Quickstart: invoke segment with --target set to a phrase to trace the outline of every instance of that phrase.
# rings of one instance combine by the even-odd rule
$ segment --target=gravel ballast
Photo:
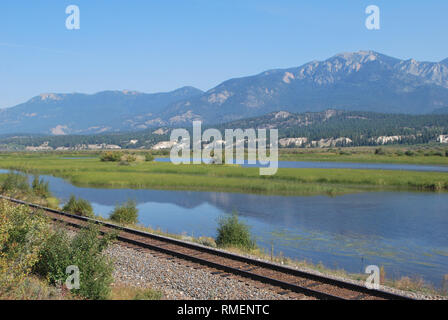
[[[194,269],[199,266],[185,261],[180,263],[178,259],[167,259],[169,256],[138,248],[131,248],[118,243],[110,245],[104,253],[111,258],[114,263],[114,286],[121,286],[141,288],[149,288],[162,291],[163,299],[174,300],[180,299],[191,300],[275,300],[296,299],[307,300],[312,298],[301,295],[291,297],[287,294],[280,294],[275,290],[255,286],[253,281],[245,278],[243,282],[233,277],[224,277],[211,273],[217,271],[202,267]],[[420,300],[448,300],[446,296],[434,295],[405,291],[389,287],[381,286],[382,290]],[[294,269],[363,286],[362,282],[338,276],[327,274],[314,270],[295,266]],[[74,237],[74,230],[68,230],[69,235]],[[257,260],[262,260],[256,257],[251,257]]]
[[[146,251],[142,251],[116,244],[114,244],[107,249],[106,254],[113,259],[115,267],[114,273],[115,285],[121,285],[144,288],[150,288],[162,291],[164,294],[164,299],[199,299],[203,300],[207,299],[227,300],[231,299],[240,300],[249,300],[265,299],[269,300],[288,299],[288,295],[282,295],[271,290],[263,288],[259,288],[246,282],[241,282],[234,278],[230,277],[228,278],[217,275],[206,269],[195,269],[191,266],[178,263],[175,259],[169,260],[164,257],[156,256]]]

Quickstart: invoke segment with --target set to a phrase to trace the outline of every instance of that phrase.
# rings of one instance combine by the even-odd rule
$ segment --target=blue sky
[[[206,90],[230,78],[256,74],[268,69],[298,66],[315,59],[322,60],[340,52],[370,49],[403,59],[413,58],[428,61],[439,61],[448,57],[448,18],[448,0],[413,1],[409,0],[369,0],[268,1],[262,0],[196,0],[186,1],[162,0],[123,1],[107,0],[42,0],[38,1],[20,0],[1,0],[0,8],[0,108],[15,105],[43,92],[79,92],[92,93],[104,90],[117,90],[128,89],[146,92],[168,91],[188,84]],[[371,31],[365,28],[365,8],[373,3],[381,9],[381,30]],[[66,15],[65,8],[71,4],[79,5],[81,21],[81,30],[67,30],[65,26]]]

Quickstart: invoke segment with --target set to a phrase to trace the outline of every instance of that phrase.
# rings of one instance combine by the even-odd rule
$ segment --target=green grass
[[[174,165],[170,163],[146,162],[138,162],[129,166],[120,166],[116,163],[108,162],[102,162],[98,159],[63,159],[67,155],[49,154],[0,154],[0,168],[21,170],[32,173],[49,174],[66,179],[77,186],[111,188],[142,188],[176,190],[183,190],[237,192],[286,195],[342,194],[352,192],[375,190],[405,190],[444,191],[448,190],[448,173],[380,170],[336,169],[280,169],[274,176],[259,176],[259,168],[243,168],[238,166],[214,165]]]

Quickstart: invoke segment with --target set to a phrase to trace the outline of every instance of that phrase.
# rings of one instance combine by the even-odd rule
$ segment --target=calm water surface
[[[448,274],[448,193],[370,192],[332,197],[326,196],[297,196],[293,197],[207,192],[79,188],[61,179],[49,176],[42,177],[49,182],[52,193],[63,201],[69,200],[71,193],[91,201],[96,213],[107,218],[116,204],[131,199],[136,200],[140,212],[139,217],[141,224],[173,233],[182,233],[195,236],[216,236],[217,218],[222,215],[236,210],[244,221],[249,224],[259,246],[269,251],[273,243],[275,253],[301,260],[305,259],[314,263],[322,262],[325,266],[333,268],[342,268],[350,272],[362,272],[368,264],[384,265],[388,277],[395,278],[403,276],[421,277],[439,287],[444,274]]]

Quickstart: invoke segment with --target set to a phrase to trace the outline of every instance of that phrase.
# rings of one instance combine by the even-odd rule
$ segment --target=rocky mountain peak
[[[183,87],[170,92],[149,94],[132,91],[106,91],[95,94],[61,94],[49,93],[38,96],[29,101],[18,106],[0,111],[0,133],[25,133],[29,132],[50,133],[52,128],[63,128],[64,133],[88,133],[107,128],[111,131],[126,131],[174,125],[178,126],[191,126],[191,121],[200,119],[209,124],[215,124],[264,115],[276,112],[273,118],[291,120],[291,113],[318,112],[327,110],[324,118],[335,118],[333,109],[351,111],[362,111],[417,114],[431,113],[437,110],[448,110],[448,59],[438,62],[421,62],[414,59],[401,60],[370,50],[340,53],[322,61],[312,61],[301,66],[283,69],[273,69],[255,75],[227,80],[206,92],[190,87]]]

